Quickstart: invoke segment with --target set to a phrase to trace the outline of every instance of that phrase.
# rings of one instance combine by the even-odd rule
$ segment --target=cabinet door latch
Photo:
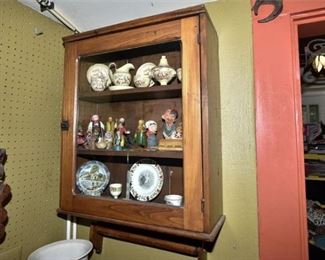
[[[201,212],[204,212],[205,203],[205,199],[203,197],[201,200]]]
[[[67,120],[62,120],[61,123],[61,130],[63,131],[67,131],[69,128],[69,124]]]

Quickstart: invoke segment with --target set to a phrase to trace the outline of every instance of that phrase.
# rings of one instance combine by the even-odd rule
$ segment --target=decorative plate
[[[109,182],[110,177],[110,173],[106,165],[98,161],[89,161],[80,166],[76,174],[76,184],[80,191],[87,195],[96,196],[100,196],[107,186]]]
[[[152,74],[152,69],[157,66],[154,63],[150,62],[146,63],[145,63],[141,65],[138,69],[136,73],[136,75],[140,75],[147,76],[151,78],[154,76]],[[150,87],[151,87],[156,83],[151,79],[151,80],[149,86]]]
[[[160,192],[162,188],[164,179],[163,172],[160,166],[157,164],[134,163],[129,171],[130,177],[130,192],[132,196],[136,199],[140,201],[148,201],[152,200],[157,197]]]
[[[115,86],[109,86],[109,90],[113,91],[118,90],[123,90],[135,88],[132,86],[117,86],[113,85]]]

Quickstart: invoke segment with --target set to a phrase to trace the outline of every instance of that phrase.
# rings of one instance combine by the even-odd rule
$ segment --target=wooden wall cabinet
[[[82,33],[64,38],[65,54],[65,82],[62,120],[68,123],[68,128],[62,130],[62,153],[60,207],[57,212],[91,220],[91,238],[98,253],[101,251],[102,236],[107,236],[191,255],[200,255],[206,249],[204,245],[215,241],[225,219],[222,213],[221,146],[220,114],[218,64],[218,43],[216,33],[203,6],[197,6]],[[133,148],[121,151],[95,149],[90,150],[77,147],[76,140],[79,121],[86,130],[91,115],[98,113],[104,124],[109,116],[114,118],[124,117],[127,123],[126,127],[134,133],[139,119],[147,120],[152,119],[158,122],[158,139],[162,138],[161,115],[168,108],[176,108],[179,114],[178,122],[183,122],[183,151],[149,151],[145,149]],[[182,68],[182,83],[175,79],[166,86],[156,85],[150,88],[137,88],[124,90],[96,92],[92,91],[86,77],[87,70],[92,64],[114,62],[119,66],[129,62],[136,66],[133,76],[140,64],[148,62],[158,64],[161,55],[165,55],[173,68]],[[126,193],[127,172],[134,163],[144,159],[153,160],[161,166],[164,174],[164,185],[158,196],[150,201],[141,202]],[[113,199],[107,188],[101,196],[88,196],[79,191],[76,185],[76,173],[81,164],[91,160],[96,160],[106,164],[111,174],[109,183],[118,182],[123,183],[123,191],[119,199]],[[183,196],[183,203],[181,207],[165,205],[164,198],[168,194],[179,194]]]

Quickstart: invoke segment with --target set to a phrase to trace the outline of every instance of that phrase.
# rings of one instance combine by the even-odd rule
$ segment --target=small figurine
[[[147,134],[147,147],[150,148],[156,148],[157,146],[157,135],[156,137],[157,131],[157,123],[155,121],[151,120],[150,120],[146,122],[145,125],[147,129],[146,136]]]
[[[182,139],[183,137],[183,129],[181,121],[176,128],[175,139]]]
[[[95,114],[96,115],[92,115],[91,120],[88,125],[87,133],[90,134],[94,135],[98,138],[97,139],[102,137],[105,130],[103,129],[105,128],[103,123],[99,120],[99,116]]]
[[[136,145],[144,147],[146,146],[146,137],[145,133],[146,131],[145,127],[146,128],[144,124],[144,119],[143,121],[142,119],[138,121],[138,126],[136,131],[134,135],[134,140]]]
[[[163,121],[164,119],[163,131],[163,135],[165,139],[175,139],[176,131],[176,124],[175,124],[177,117],[178,119],[178,114],[177,110],[173,109],[167,109],[163,115],[162,116]]]
[[[108,121],[106,123],[106,131],[114,132],[114,123],[112,117],[108,117]]]
[[[114,150],[121,150],[128,146],[129,144],[129,139],[130,131],[126,130],[125,125],[125,120],[124,118],[120,118],[117,122],[117,120],[115,121],[114,130]]]
[[[99,116],[95,114],[91,118],[91,120],[88,125],[87,134],[87,140],[91,149],[95,149],[95,143],[97,142],[101,142],[104,136],[104,132],[105,132],[104,128],[104,124],[99,120]]]
[[[78,123],[77,141],[77,145],[80,146],[84,145],[86,142],[86,137],[84,135],[81,123],[79,122]]]
[[[110,149],[112,146],[114,138],[114,123],[112,117],[109,117],[107,122],[106,123],[106,132],[104,138],[104,139],[106,143],[107,144],[106,149]]]

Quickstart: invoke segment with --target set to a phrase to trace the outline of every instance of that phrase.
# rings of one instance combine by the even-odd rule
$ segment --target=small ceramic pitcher
[[[131,76],[130,71],[131,69],[135,69],[134,65],[130,63],[128,63],[124,65],[119,68],[118,69],[116,65],[113,61],[112,63],[110,63],[108,67],[109,69],[109,75],[111,80],[115,86],[130,86],[131,80]],[[115,68],[115,74],[111,69],[111,68],[113,65]]]

